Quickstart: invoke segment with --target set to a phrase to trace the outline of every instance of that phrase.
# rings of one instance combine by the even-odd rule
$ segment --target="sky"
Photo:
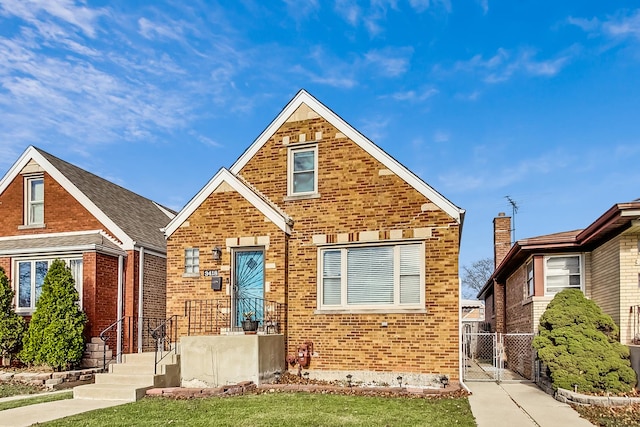
[[[466,210],[460,258],[461,266],[493,255],[492,219],[501,211],[513,215],[515,203],[515,239],[584,228],[614,204],[640,198],[640,3],[635,1],[353,0],[293,0],[163,1],[0,0],[0,177],[4,174],[30,144],[171,208],[179,211],[221,167],[230,167],[302,87],[456,205]]]

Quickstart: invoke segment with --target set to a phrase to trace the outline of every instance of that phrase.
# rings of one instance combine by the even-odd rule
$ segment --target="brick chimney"
[[[511,217],[506,216],[504,212],[500,212],[497,217],[495,217],[493,222],[494,226],[494,269],[496,269],[508,252],[511,246]]]

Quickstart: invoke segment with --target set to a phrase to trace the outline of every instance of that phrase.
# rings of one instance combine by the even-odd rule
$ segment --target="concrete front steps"
[[[122,363],[109,365],[109,373],[95,374],[95,383],[76,387],[73,390],[75,399],[90,399],[136,401],[143,398],[149,388],[168,387],[180,386],[180,355],[172,354],[167,355],[158,365],[157,373],[154,374],[155,352],[124,354]]]

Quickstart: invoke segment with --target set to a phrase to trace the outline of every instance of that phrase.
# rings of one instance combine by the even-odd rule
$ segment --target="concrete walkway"
[[[75,399],[62,400],[37,404],[11,409],[0,411],[0,427],[26,427],[36,423],[41,423],[93,410],[130,403],[126,401]],[[26,398],[42,396],[42,394],[37,395],[21,396],[15,396],[11,398],[0,399],[0,401],[16,400],[20,398]]]
[[[466,384],[473,393],[469,398],[470,405],[479,427],[510,427],[514,426],[523,427],[594,427],[590,422],[580,417],[578,413],[569,406],[556,400],[531,383],[504,383],[498,384],[494,382],[467,382]]]

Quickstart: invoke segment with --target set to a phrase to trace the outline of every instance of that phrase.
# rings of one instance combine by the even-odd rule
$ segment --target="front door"
[[[235,318],[234,323],[235,326],[240,326],[245,317],[245,313],[252,312],[252,319],[262,322],[264,317],[264,251],[261,249],[249,248],[234,250],[234,293],[233,297]]]

